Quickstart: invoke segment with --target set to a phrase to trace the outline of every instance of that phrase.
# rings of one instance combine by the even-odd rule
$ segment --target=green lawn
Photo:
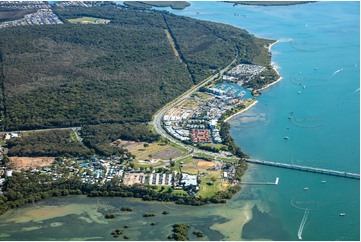
[[[224,185],[222,185],[222,180],[224,179],[220,179],[220,176],[216,177],[213,173],[212,175],[206,176],[202,181],[200,185],[200,190],[198,194],[199,196],[206,197],[212,197],[216,192],[221,191],[227,190],[228,184],[228,182],[227,181],[223,181]],[[218,178],[214,181],[212,181],[212,177]],[[206,183],[211,182],[213,183],[213,185],[209,185]]]
[[[82,18],[68,19],[69,22],[74,24],[77,23],[85,23],[100,24],[104,24],[109,22],[109,20],[105,19],[90,17],[80,17]]]

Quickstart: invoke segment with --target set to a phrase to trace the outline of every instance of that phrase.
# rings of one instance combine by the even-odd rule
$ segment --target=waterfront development
[[[296,167],[321,167],[327,170],[338,170],[359,174],[359,56],[352,54],[359,52],[359,17],[359,3],[315,3],[296,6],[263,7],[257,6],[234,6],[228,3],[206,3],[196,2],[184,10],[167,10],[177,14],[235,25],[262,37],[279,40],[272,50],[274,65],[278,68],[283,80],[262,93],[247,111],[228,120],[231,125],[231,132],[237,143],[253,159],[284,163]],[[171,232],[171,225],[175,223],[190,223],[192,232],[202,231],[206,240],[298,240],[359,240],[359,180],[251,164],[242,179],[242,190],[224,205],[210,205],[199,207],[182,206],[164,202],[148,202],[127,198],[87,198],[80,196],[50,199],[28,205],[23,208],[13,210],[2,216],[0,238],[6,240],[82,239],[113,240],[111,231],[124,226],[122,233],[132,240],[165,240]],[[169,133],[179,141],[185,132],[198,143],[216,146],[218,142],[216,129],[222,108],[236,104],[228,103],[227,95],[231,96],[244,106],[249,90],[238,89],[245,80],[235,80],[229,72],[224,74],[220,83],[189,95],[172,108],[159,115],[159,123],[164,121],[165,129],[176,130]],[[222,164],[221,159],[227,162],[227,153],[220,154],[212,163],[203,157],[186,156],[193,152],[186,147],[184,151],[183,171],[194,171],[194,167],[198,167],[198,172],[210,175],[202,181],[205,188],[210,188],[207,183],[215,182],[221,187],[230,185],[225,181],[234,170],[232,166],[223,167],[229,170],[221,170]],[[105,159],[89,161],[78,161],[78,166],[95,165],[104,165],[106,169],[105,179],[119,172],[125,173],[124,168],[110,167]],[[163,185],[172,178],[171,174],[154,172],[147,179],[152,182]],[[130,173],[124,177],[125,182],[145,181],[144,173]],[[193,176],[183,175],[185,184],[194,185],[196,181]],[[137,161],[136,168],[145,163],[149,170],[152,158]],[[92,171],[81,179],[96,179],[100,173]],[[114,220],[104,219],[105,212],[117,215]],[[132,207],[132,212],[124,212],[119,208]],[[172,164],[161,160],[155,166]],[[212,176],[222,177],[222,181],[213,181]],[[65,231],[73,230],[74,226],[78,229],[71,235]],[[202,155],[199,149],[194,147],[195,154]],[[189,240],[201,239],[191,234]],[[273,26],[257,24],[261,21]],[[145,218],[144,214],[154,214],[149,218]]]
[[[263,78],[262,71],[266,68],[256,65],[252,65],[240,64],[230,70],[223,75],[216,81],[211,83],[204,87],[200,88],[198,92],[193,93],[189,98],[181,102],[164,114],[163,119],[164,128],[170,135],[179,140],[184,141],[190,141],[194,143],[211,143],[220,144],[222,141],[219,132],[220,125],[218,121],[222,118],[226,111],[237,109],[243,109],[255,101],[251,98],[245,98],[246,92],[242,85],[256,78]]]

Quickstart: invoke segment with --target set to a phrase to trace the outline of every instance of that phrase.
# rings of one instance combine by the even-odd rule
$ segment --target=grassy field
[[[127,144],[123,147],[125,148],[130,152],[136,156],[138,160],[159,159],[164,160],[168,160],[171,158],[173,159],[183,154],[185,152],[184,151],[171,145],[158,142],[153,143],[137,142],[127,142]]]
[[[165,164],[165,162],[163,161],[147,162],[134,161],[132,162],[134,165],[135,169],[143,167],[141,168],[147,168],[154,167],[152,168],[159,166],[164,166]]]
[[[220,170],[218,175],[218,173],[216,174],[206,176],[202,181],[199,187],[200,187],[200,189],[197,195],[199,196],[206,197],[212,197],[215,193],[219,191],[226,191],[229,185],[228,181],[220,178],[222,174]],[[213,183],[212,185],[208,185],[207,183]],[[215,180],[213,179],[216,178]]]
[[[213,96],[209,94],[202,92],[197,92],[193,95],[200,97],[198,98],[207,99],[214,97]]]
[[[90,17],[80,17],[82,18],[68,19],[68,20],[70,23],[75,24],[79,23],[82,24],[106,24],[110,22],[110,20],[98,18]]]
[[[214,162],[208,162],[200,159],[196,159],[189,157],[191,158],[182,162],[184,163],[180,165],[182,166],[181,168],[182,172],[184,172],[190,174],[196,174],[207,173],[212,174],[214,173],[214,169],[212,168],[216,165],[215,164]]]

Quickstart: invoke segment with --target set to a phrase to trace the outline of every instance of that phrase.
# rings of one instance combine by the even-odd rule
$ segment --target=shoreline
[[[263,87],[259,89],[257,89],[257,91],[261,91],[267,89],[269,87],[274,85],[282,80],[283,78],[279,73],[275,65],[271,63],[273,71],[274,69],[275,71],[279,77],[276,81],[270,83]],[[251,107],[257,103],[258,103],[258,100],[255,100],[251,105],[244,109],[243,109],[236,113],[226,118],[223,122],[227,122],[227,121],[235,116],[236,116],[246,111]],[[280,42],[281,41],[277,40],[276,41],[272,43],[267,47],[269,52],[271,52],[271,50],[272,46]]]
[[[225,119],[224,121],[223,119],[223,122],[227,122],[227,121],[235,116],[236,116],[246,111],[257,103],[258,103],[258,100],[254,100],[254,102],[247,107],[234,114],[233,114]]]
[[[272,69],[276,72],[279,77],[276,81],[270,83],[263,87],[259,89],[257,89],[257,91],[261,91],[266,89],[274,85],[282,80],[283,78],[278,71],[275,65],[271,63],[272,67]],[[255,100],[252,104],[245,108],[234,114],[233,114],[224,120],[222,121],[225,122],[226,122],[232,118],[246,111],[254,105],[256,105],[257,102],[258,104],[258,100]],[[271,53],[272,46],[273,46],[281,41],[277,40],[271,44],[267,47],[269,53],[270,51]]]
[[[270,83],[263,87],[259,89],[257,89],[257,91],[261,91],[266,89],[271,86],[277,83],[283,79],[283,78],[280,74],[275,65],[271,63],[272,69],[276,72],[279,77],[276,81]],[[268,46],[268,51],[271,52],[271,50],[272,46],[280,42],[278,39],[277,41],[276,41]]]

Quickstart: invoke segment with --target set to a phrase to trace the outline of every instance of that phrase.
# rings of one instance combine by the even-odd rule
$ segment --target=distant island
[[[225,2],[232,3],[235,5],[241,4],[242,5],[249,5],[268,6],[284,6],[302,4],[311,3],[317,1],[227,1]]]
[[[182,10],[191,5],[189,2],[183,1],[124,1],[123,3],[128,6],[140,8],[162,7],[170,7],[173,9]]]

